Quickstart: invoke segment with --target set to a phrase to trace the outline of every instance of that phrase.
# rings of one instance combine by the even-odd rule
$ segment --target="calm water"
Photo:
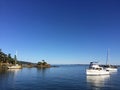
[[[0,71],[0,90],[120,90],[120,69],[118,69],[118,72],[114,73],[110,74],[112,75],[98,76],[86,76],[85,71],[85,70],[87,67],[88,66],[72,65],[65,65],[67,66],[63,66],[51,68],[46,69],[28,68],[24,68],[20,70],[14,70]]]

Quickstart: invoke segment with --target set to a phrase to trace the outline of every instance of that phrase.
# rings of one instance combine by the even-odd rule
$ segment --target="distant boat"
[[[115,71],[117,71],[117,67],[112,65],[108,64],[109,58],[109,51],[107,51],[107,57],[106,62],[105,69],[112,72]]]
[[[117,68],[113,66],[109,65],[110,66],[105,69],[112,72],[114,71],[117,71]]]
[[[17,51],[16,54],[14,58],[15,60],[15,65],[8,66],[8,69],[21,69],[23,67],[20,65],[16,64],[17,60]]]
[[[90,62],[89,68],[86,70],[86,74],[89,75],[109,75],[110,74],[109,71],[108,71],[102,67],[97,64],[99,63],[95,62]]]

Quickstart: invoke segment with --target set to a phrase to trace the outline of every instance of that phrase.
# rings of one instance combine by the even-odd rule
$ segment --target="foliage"
[[[10,52],[8,55],[3,52],[2,53],[2,49],[0,49],[0,62],[3,63],[8,63],[15,64],[15,62],[17,59],[16,55],[15,54],[14,58],[12,58]]]
[[[36,64],[41,65],[42,65],[42,62],[39,62]]]
[[[38,62],[37,65],[47,65],[47,61],[46,63],[45,60],[42,60],[42,62]]]

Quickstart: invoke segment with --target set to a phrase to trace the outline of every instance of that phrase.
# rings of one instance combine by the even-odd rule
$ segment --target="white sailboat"
[[[8,66],[8,69],[21,69],[23,67],[21,65],[17,64],[16,65],[17,59],[17,51],[16,54],[14,58],[15,60],[15,65]]]
[[[109,75],[110,74],[109,71],[108,71],[102,67],[101,67],[96,63],[98,62],[90,62],[89,68],[86,70],[86,74],[89,75]]]
[[[105,65],[106,70],[111,71],[112,72],[117,71],[117,67],[116,67],[112,65],[108,64],[109,56],[109,54],[107,50],[107,55],[106,66]]]

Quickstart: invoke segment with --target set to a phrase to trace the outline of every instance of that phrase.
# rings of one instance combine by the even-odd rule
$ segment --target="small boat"
[[[116,67],[112,65],[107,65],[106,67],[106,71],[107,70],[111,72],[115,72],[114,71],[116,72],[117,71],[117,67]]]
[[[22,67],[22,65],[16,64],[17,62],[17,51],[15,57],[14,55],[15,64],[7,67],[9,68],[7,69],[21,69]]]
[[[21,65],[15,64],[16,65],[8,66],[8,69],[21,69],[23,67]]]
[[[90,62],[89,68],[86,70],[86,74],[89,75],[109,75],[110,74],[109,71],[108,71],[102,67],[97,64],[99,63],[95,62]]]

